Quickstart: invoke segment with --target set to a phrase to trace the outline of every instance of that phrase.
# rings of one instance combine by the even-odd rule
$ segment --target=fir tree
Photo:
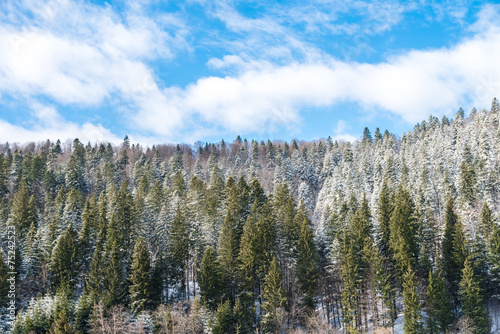
[[[421,333],[422,326],[421,325],[421,312],[420,297],[418,293],[418,289],[416,283],[415,274],[413,270],[410,265],[407,265],[407,269],[404,275],[403,280],[403,301],[405,309],[404,312],[404,334],[417,334]]]
[[[210,247],[206,247],[200,266],[198,273],[198,277],[200,289],[200,293],[202,302],[210,308],[214,310],[220,300],[221,290],[222,288],[219,275],[220,271],[217,264],[215,251]]]
[[[465,258],[463,253],[465,245],[463,243],[463,232],[458,218],[453,209],[453,202],[451,198],[449,198],[446,205],[445,216],[445,227],[444,234],[441,245],[442,262],[443,272],[445,278],[450,288],[450,292],[455,306],[457,305],[458,289],[458,285],[460,281],[461,273],[464,263]]]
[[[92,313],[92,304],[87,292],[84,290],[77,303],[75,313],[75,328],[77,332],[82,334],[86,334],[90,332],[90,317]]]
[[[109,225],[106,246],[104,274],[103,291],[103,300],[106,307],[110,307],[124,302],[127,290],[125,276],[125,271],[123,265],[121,253],[119,246],[118,234],[114,217],[113,215]]]
[[[52,334],[75,334],[76,332],[70,322],[70,320],[67,315],[65,311],[64,311],[59,314],[59,316],[55,321],[49,333]]]
[[[428,317],[427,322],[427,329],[429,333],[445,333],[451,323],[452,317],[452,307],[449,299],[449,295],[445,281],[439,269],[435,272],[429,271],[429,282],[427,288],[427,296],[426,300]]]
[[[229,300],[224,301],[226,302],[220,303],[215,314],[215,318],[214,322],[212,326],[212,334],[227,334],[234,333],[233,318],[233,314]]]
[[[484,297],[481,292],[480,283],[474,274],[474,270],[469,257],[466,259],[462,273],[462,278],[459,285],[459,294],[462,307],[462,316],[467,317],[472,320],[476,328],[476,333],[481,334],[490,333],[488,317],[485,304]]]
[[[265,317],[262,324],[265,330],[269,332],[273,332],[276,330],[277,320],[277,311],[283,307],[286,300],[282,286],[282,276],[280,267],[276,258],[273,258],[270,266],[268,275],[266,277],[263,291],[264,303],[262,306],[266,313]]]
[[[390,227],[390,248],[394,255],[394,257],[400,277],[402,277],[407,270],[406,265],[416,266],[417,262],[418,254],[417,232],[417,228],[414,203],[409,194],[408,191],[401,186],[399,186],[395,199],[395,205],[391,216]]]
[[[315,301],[314,299],[317,293],[317,282],[318,278],[317,261],[317,252],[316,247],[313,241],[313,236],[309,225],[309,221],[303,209],[297,214],[302,221],[300,234],[298,244],[298,251],[296,267],[296,277],[297,275],[303,305],[305,306],[308,312],[313,312],[315,305]]]
[[[76,232],[71,224],[58,239],[52,253],[50,268],[52,276],[52,282],[54,290],[58,289],[62,286],[71,290],[75,287],[78,268],[78,251],[76,242],[77,238]]]
[[[151,275],[151,266],[149,252],[143,238],[138,238],[135,245],[132,260],[131,273],[129,278],[130,284],[129,288],[130,296],[130,306],[135,313],[138,313],[148,308],[152,298]]]

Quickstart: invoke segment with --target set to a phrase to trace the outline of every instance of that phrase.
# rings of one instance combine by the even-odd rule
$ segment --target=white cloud
[[[107,141],[120,144],[121,140],[116,136],[99,124],[92,124],[88,122],[81,125],[64,120],[53,107],[49,107],[36,104],[33,107],[33,116],[38,120],[37,125],[29,128],[21,126],[13,125],[0,119],[0,142],[17,142],[22,143],[31,141],[36,142],[43,141],[47,139],[54,141],[58,139],[62,140],[78,138],[84,143],[88,142],[95,143],[93,142]]]
[[[46,96],[61,105],[100,106],[106,101],[112,101],[128,123],[146,138],[180,141],[211,133],[244,132],[264,133],[280,128],[295,130],[301,126],[301,109],[313,107],[333,107],[344,101],[358,102],[361,110],[382,110],[399,116],[409,122],[419,121],[431,114],[448,114],[460,106],[487,106],[495,95],[500,97],[500,69],[495,65],[500,57],[499,7],[485,6],[472,30],[473,37],[463,40],[454,47],[404,53],[377,64],[345,62],[326,55],[285,26],[291,22],[279,17],[245,18],[224,2],[215,9],[214,15],[224,21],[227,27],[246,38],[223,42],[228,54],[221,59],[213,58],[206,65],[216,70],[227,70],[227,77],[204,77],[182,88],[174,87],[161,88],[148,64],[150,60],[171,59],[181,50],[190,49],[185,37],[189,32],[182,20],[172,14],[152,18],[142,13],[140,2],[136,2],[121,17],[110,8],[66,0],[50,1],[24,1],[20,6],[10,1],[6,7],[12,15],[0,14],[0,94],[14,96],[20,99]],[[52,109],[34,108],[42,125],[28,128],[0,122],[1,140],[29,140],[70,136],[72,132],[96,138],[117,138],[102,126],[88,123],[81,126],[64,120]],[[402,17],[393,17],[388,26],[383,25],[387,13],[395,12],[401,15],[405,8],[376,2],[367,11],[368,15],[380,19],[376,29],[387,30]],[[311,31],[332,23],[324,14],[311,11],[290,19],[305,22]],[[19,7],[30,8],[35,19],[31,19]],[[358,8],[363,2],[351,1],[350,8]],[[344,132],[340,131],[336,134],[350,140]]]
[[[412,123],[427,118],[429,114],[439,115],[450,114],[461,106],[468,107],[487,107],[495,95],[500,97],[500,69],[495,65],[500,57],[500,29],[494,19],[499,17],[497,8],[488,5],[483,11],[481,18],[491,18],[472,38],[466,39],[454,47],[421,51],[411,51],[377,64],[351,63],[334,60],[308,63],[295,63],[285,66],[267,65],[262,68],[246,69],[237,75],[224,77],[209,77],[201,79],[183,89],[169,90],[168,104],[183,115],[197,115],[206,122],[234,131],[262,131],[269,126],[299,126],[301,107],[331,107],[343,101],[351,101],[359,103],[361,109],[378,109],[395,114]],[[240,63],[240,58],[226,57],[218,65],[227,64],[232,65]],[[156,116],[151,122],[157,121]]]
[[[166,110],[167,102],[166,97],[155,82],[153,70],[147,65],[147,61],[160,58],[165,61],[169,60],[180,50],[189,49],[185,37],[188,32],[183,22],[173,15],[167,14],[152,18],[141,13],[139,5],[134,6],[134,11],[125,11],[122,18],[110,8],[66,0],[44,1],[27,1],[17,4],[9,2],[10,16],[0,16],[0,93],[24,99],[28,97],[45,96],[62,105],[74,104],[80,106],[92,107],[99,106],[107,99],[118,96],[122,111],[143,110],[154,113],[161,109]],[[169,123],[163,126],[171,132],[181,125],[180,116],[171,115]],[[33,18],[27,20],[27,16],[32,14]]]

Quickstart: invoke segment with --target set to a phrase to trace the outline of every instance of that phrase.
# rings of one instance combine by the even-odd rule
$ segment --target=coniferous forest
[[[309,142],[257,141],[240,138],[230,142],[144,147],[125,138],[119,147],[106,143],[83,143],[78,140],[0,145],[0,234],[3,250],[0,261],[1,332],[28,333],[316,333],[487,333],[499,331],[500,307],[500,105],[495,98],[490,110],[459,111],[452,119],[431,117],[400,137],[386,131],[366,129],[357,142],[334,141],[330,138]]]

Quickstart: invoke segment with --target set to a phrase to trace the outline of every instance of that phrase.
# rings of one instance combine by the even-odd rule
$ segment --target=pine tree
[[[416,267],[419,249],[416,237],[418,228],[416,222],[414,203],[407,190],[400,185],[395,198],[395,205],[391,216],[390,227],[390,246],[392,253],[393,251],[395,261],[400,277],[402,277],[407,270],[406,266],[409,265]]]
[[[227,300],[224,302],[219,304],[217,310],[215,314],[215,318],[214,322],[212,326],[212,334],[227,334],[234,333],[233,322],[233,314],[229,300]]]
[[[215,251],[210,247],[206,247],[200,266],[198,273],[198,278],[200,289],[200,294],[202,302],[206,305],[211,309],[214,310],[220,300],[222,286],[220,280],[220,270],[217,263]]]
[[[83,146],[78,139],[75,139],[73,143],[73,152],[68,163],[66,167],[66,185],[69,189],[73,188],[85,194],[87,191],[87,184],[85,178],[86,173],[85,172],[85,150]]]
[[[76,280],[78,271],[78,261],[77,236],[76,232],[71,223],[70,225],[57,240],[53,250],[50,265],[53,289],[57,290],[62,287],[73,290],[76,284]]]
[[[113,215],[109,224],[106,245],[105,262],[103,282],[103,301],[106,307],[110,307],[124,302],[127,290],[125,274],[125,269],[123,265],[121,252],[119,246],[118,234],[115,219]]]
[[[59,314],[59,316],[55,321],[49,333],[52,334],[76,334],[76,332],[70,322],[70,320],[67,315],[65,311],[64,311]]]
[[[426,300],[428,320],[427,321],[427,329],[430,334],[437,333],[445,333],[451,323],[452,317],[452,306],[449,299],[449,295],[445,281],[439,269],[435,272],[429,271],[429,282],[427,288],[427,296]]]
[[[277,311],[284,306],[286,299],[282,286],[282,276],[280,267],[276,258],[273,258],[270,266],[268,275],[266,277],[263,292],[264,303],[262,306],[266,313],[265,317],[262,324],[264,328],[267,332],[274,332],[276,329],[277,315]]]
[[[475,325],[477,334],[490,333],[488,318],[484,298],[481,292],[480,283],[474,274],[474,270],[469,257],[467,258],[462,271],[462,278],[459,285],[459,294],[462,307],[462,316],[471,319]]]
[[[298,245],[298,251],[296,267],[296,275],[298,279],[302,302],[308,312],[313,312],[315,305],[315,301],[314,299],[317,294],[317,283],[318,277],[317,260],[317,251],[314,243],[309,221],[303,209],[297,214],[302,222]]]
[[[422,326],[421,325],[421,313],[420,298],[417,287],[416,283],[415,274],[413,270],[410,265],[407,265],[407,269],[404,275],[403,280],[403,301],[405,309],[404,312],[404,334],[417,334],[421,333]]]
[[[90,317],[92,313],[92,306],[93,306],[89,297],[87,291],[84,290],[77,303],[75,313],[75,327],[76,331],[80,334],[86,334],[90,332]]]
[[[457,305],[458,291],[458,285],[460,281],[461,273],[464,264],[465,256],[464,252],[465,248],[463,237],[463,231],[457,216],[454,211],[453,206],[453,202],[450,196],[447,202],[445,212],[445,228],[441,246],[443,274],[450,288],[450,292],[455,307]]]
[[[138,238],[135,245],[132,260],[131,273],[129,278],[130,284],[129,288],[130,294],[131,307],[134,312],[138,313],[150,307],[148,306],[152,297],[151,276],[151,266],[149,252],[143,238]]]
[[[5,303],[7,299],[7,295],[9,288],[9,284],[7,280],[8,278],[7,274],[9,271],[7,264],[4,261],[4,257],[3,250],[0,249],[0,307],[4,306],[4,302]]]
[[[186,299],[186,293],[185,289],[187,281],[184,274],[189,262],[189,255],[190,246],[188,221],[185,216],[185,208],[178,205],[175,212],[175,215],[172,222],[172,226],[169,237],[168,246],[169,254],[172,260],[172,277],[177,280],[180,279],[181,285],[181,290]]]

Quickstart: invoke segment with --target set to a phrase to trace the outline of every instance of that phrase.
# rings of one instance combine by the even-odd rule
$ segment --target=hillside
[[[238,137],[234,142],[199,143],[195,146],[163,144],[147,148],[126,139],[120,147],[108,143],[50,142],[0,145],[0,230],[4,254],[0,262],[0,298],[4,330],[13,329],[12,333],[71,333],[71,329],[81,333],[201,333],[209,328],[215,333],[289,332],[368,331],[383,327],[390,328],[400,313],[405,333],[443,333],[448,329],[474,328],[475,333],[488,333],[497,313],[500,276],[500,227],[498,223],[500,204],[500,105],[495,98],[490,110],[473,110],[466,116],[462,108],[453,119],[431,117],[400,137],[387,132],[366,130],[357,142],[334,141],[330,138],[309,142],[259,142]],[[15,299],[9,292],[11,276],[16,285]],[[8,305],[15,305],[18,315],[13,321]]]

